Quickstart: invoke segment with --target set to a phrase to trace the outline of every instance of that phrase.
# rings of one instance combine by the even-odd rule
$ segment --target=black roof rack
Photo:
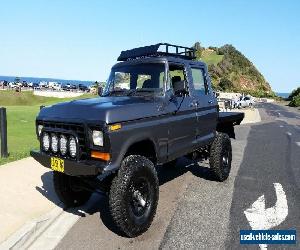
[[[186,47],[164,43],[158,43],[158,44],[147,46],[136,48],[130,50],[122,51],[120,55],[117,60],[120,61],[126,61],[131,60],[148,57],[167,56],[179,57],[185,59],[195,59],[195,49],[193,48]]]

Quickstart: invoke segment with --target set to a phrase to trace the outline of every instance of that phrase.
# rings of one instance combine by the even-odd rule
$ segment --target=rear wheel
[[[77,177],[71,176],[58,172],[54,171],[53,174],[53,178],[54,188],[56,193],[59,198],[64,204],[67,207],[73,207],[80,206],[87,202],[92,194],[93,193],[82,188],[82,184],[80,179]]]
[[[109,195],[109,205],[111,214],[114,221],[121,231],[130,237],[135,237],[145,232],[150,227],[156,212],[157,205],[159,194],[159,185],[156,171],[152,162],[143,156],[137,155],[131,155],[124,159],[120,168],[117,176],[113,179]]]
[[[231,141],[228,135],[224,133],[218,133],[215,138],[211,146],[210,151],[210,156],[209,163],[210,161],[210,166],[215,176],[218,181],[225,181],[228,177],[231,169],[232,153]]]

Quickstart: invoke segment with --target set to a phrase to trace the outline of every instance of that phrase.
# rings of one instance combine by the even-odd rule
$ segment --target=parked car
[[[0,80],[0,86],[4,87],[8,86],[8,82],[6,80],[2,80],[1,82]]]
[[[32,88],[36,89],[40,89],[40,87],[39,83],[32,83]]]
[[[79,83],[78,88],[80,91],[85,91],[85,92],[89,90],[87,86],[82,84],[80,84]]]
[[[249,107],[253,107],[254,101],[252,97],[250,96],[241,96],[237,102],[235,104],[236,107],[239,108]]]
[[[60,91],[62,88],[60,83],[54,83],[52,87],[53,91],[54,90]]]
[[[28,87],[28,83],[26,81],[22,81],[22,83],[21,87],[26,87],[27,88]]]
[[[70,85],[69,89],[72,90],[76,90],[77,88],[78,87],[74,84],[70,84]]]
[[[11,88],[14,88],[12,89],[19,87],[17,86],[19,85],[14,82],[9,82],[8,86]]]
[[[48,82],[48,87],[49,89],[53,89],[55,84],[57,84],[57,82]]]
[[[67,85],[68,84],[62,84],[61,89],[65,91],[69,91],[69,89]]]
[[[83,205],[94,191],[101,190],[108,194],[109,208],[113,221],[123,233],[129,237],[135,237],[145,232],[150,226],[155,215],[159,196],[159,182],[155,166],[174,167],[177,158],[186,156],[194,160],[205,157],[209,158],[210,168],[217,181],[225,181],[228,177],[231,169],[232,151],[230,137],[234,137],[234,125],[240,124],[244,117],[244,113],[218,112],[217,101],[213,93],[206,63],[195,61],[195,50],[191,48],[167,44],[157,44],[121,52],[117,64],[112,67],[109,79],[100,98],[73,101],[42,108],[36,119],[37,136],[40,143],[40,150],[31,152],[31,156],[44,166],[53,170],[53,180],[55,191],[66,207]],[[185,53],[179,53],[184,48]]]
[[[39,83],[39,87],[42,88],[47,88],[48,87],[48,83],[46,81],[42,81]]]

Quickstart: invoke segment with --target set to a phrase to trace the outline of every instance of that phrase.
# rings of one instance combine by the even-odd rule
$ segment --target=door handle
[[[213,100],[209,100],[208,103],[211,104],[213,103]]]
[[[200,104],[199,103],[198,101],[192,101],[194,102],[190,103],[190,107],[196,107]]]

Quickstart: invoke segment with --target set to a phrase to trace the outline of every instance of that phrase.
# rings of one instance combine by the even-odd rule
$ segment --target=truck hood
[[[162,102],[162,98],[154,101],[153,97],[99,97],[97,98],[76,100],[57,104],[41,109],[41,110],[37,118],[39,120],[66,121],[81,122],[105,122],[108,124],[145,118],[162,114],[162,112],[158,110],[159,103]]]

